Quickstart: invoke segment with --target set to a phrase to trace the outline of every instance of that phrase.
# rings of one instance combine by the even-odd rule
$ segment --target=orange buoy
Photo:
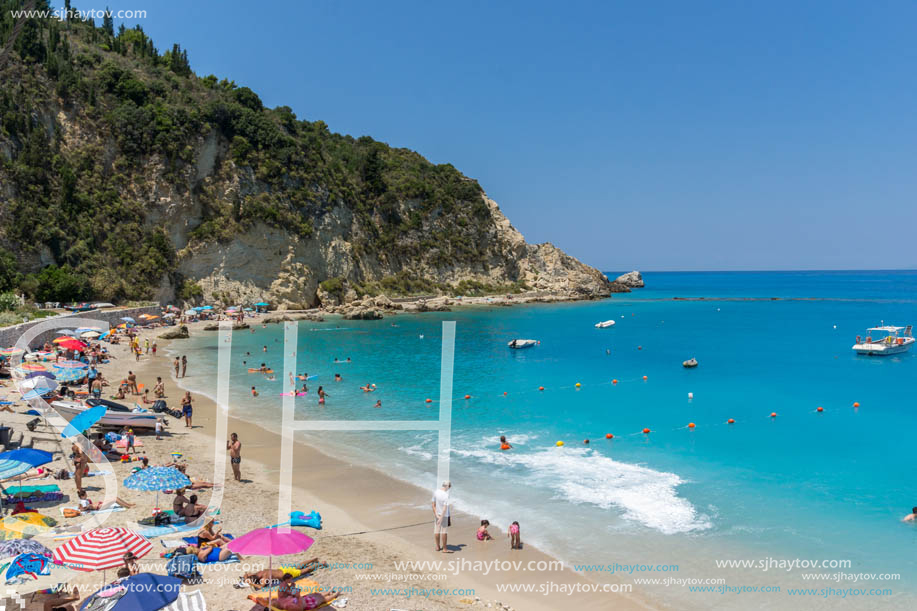
[[[424,401],[427,403],[432,403],[432,399],[430,398],[428,398]]]
[[[823,407],[819,406],[818,408],[817,406],[817,411],[819,412],[823,412]]]
[[[589,444],[589,439],[584,439],[583,443],[585,444]]]
[[[651,432],[649,428],[644,428],[642,432],[645,434],[649,434]]]
[[[613,439],[614,435],[610,433],[607,433],[605,436],[606,439]]]
[[[731,418],[729,418],[727,422],[730,424],[734,424],[735,422],[735,420]]]
[[[545,390],[544,389],[544,387],[543,386],[539,386],[538,390],[541,391]]]
[[[692,422],[688,424],[688,428],[695,428],[695,423]]]
[[[503,450],[508,450],[512,447],[508,444],[504,444],[506,443],[502,444],[500,449]]]
[[[615,386],[618,382],[618,380],[617,379],[613,379],[612,382]]]
[[[772,412],[770,415],[771,418],[773,418],[777,417],[777,413],[776,412]]]
[[[643,378],[643,379],[645,382],[648,378],[648,376],[644,375]]]
[[[578,382],[574,385],[578,388],[581,387],[581,383]]]
[[[467,400],[471,398],[471,395],[467,394],[463,398]]]
[[[507,396],[507,392],[505,390],[503,394],[505,396]]]
[[[861,405],[857,402],[854,402],[853,405],[853,407],[857,408]]]

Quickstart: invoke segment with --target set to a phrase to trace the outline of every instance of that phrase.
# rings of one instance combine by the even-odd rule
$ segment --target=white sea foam
[[[531,485],[556,491],[566,501],[579,504],[591,504],[603,509],[615,508],[622,511],[622,517],[667,534],[681,533],[711,528],[710,521],[698,513],[691,503],[677,494],[677,487],[684,482],[677,474],[658,471],[646,467],[619,462],[587,448],[552,448],[531,453],[454,449],[456,455],[488,464],[510,468],[520,467]]]

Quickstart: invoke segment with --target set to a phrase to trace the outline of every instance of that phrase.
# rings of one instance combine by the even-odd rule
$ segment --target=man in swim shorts
[[[449,491],[451,488],[451,482],[445,481],[440,489],[434,491],[432,499],[432,508],[434,516],[434,529],[435,551],[448,553],[447,542],[448,527],[451,525],[451,520],[449,502]]]
[[[235,481],[241,481],[241,474],[240,470],[241,458],[241,444],[236,433],[232,433],[230,440],[227,441],[227,449],[230,454],[230,461]]]

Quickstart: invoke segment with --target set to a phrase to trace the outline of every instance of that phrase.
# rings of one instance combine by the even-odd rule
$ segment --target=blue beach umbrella
[[[54,380],[58,377],[53,373],[45,371],[33,371],[35,372],[30,372],[23,377],[27,379],[38,377],[42,377]]]
[[[254,304],[256,306],[262,307],[265,306],[269,306],[269,304],[265,302],[259,302]]]
[[[49,463],[53,460],[53,455],[46,451],[27,448],[21,448],[16,450],[0,453],[0,479],[4,479],[23,474],[33,467]]]
[[[123,483],[129,489],[145,491],[157,491],[156,504],[158,507],[158,492],[166,490],[175,490],[191,486],[191,480],[185,475],[173,467],[166,467],[156,466],[138,471],[126,478]]]
[[[131,323],[135,323],[135,319],[131,317],[127,316],[129,317],[121,317],[120,320]]]
[[[208,305],[205,306],[201,306],[200,310],[212,310],[214,306]]]
[[[51,559],[41,554],[29,553],[24,553],[13,559],[4,576],[7,581],[12,580],[21,575],[27,575],[36,579],[39,575],[49,575],[50,571]]]
[[[61,435],[64,438],[74,437],[89,429],[105,416],[107,409],[105,405],[98,405],[82,412],[76,415],[65,428]]]
[[[66,329],[62,329],[57,331],[56,332],[57,335],[68,336],[72,336],[76,334],[75,330]]]
[[[85,369],[67,369],[63,370],[59,370],[56,376],[57,381],[63,383],[68,383],[77,381],[85,377],[86,373]]]
[[[53,364],[53,367],[59,369],[81,369],[88,368],[88,364],[75,360],[65,360]]]
[[[154,611],[165,608],[179,598],[182,579],[149,573],[141,573],[106,586],[87,599],[80,608],[80,611],[94,611],[98,610],[113,611]]]

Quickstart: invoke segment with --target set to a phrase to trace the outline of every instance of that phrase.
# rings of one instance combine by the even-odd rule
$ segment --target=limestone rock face
[[[614,282],[630,288],[640,288],[644,287],[644,282],[641,273],[635,270],[617,277]]]

